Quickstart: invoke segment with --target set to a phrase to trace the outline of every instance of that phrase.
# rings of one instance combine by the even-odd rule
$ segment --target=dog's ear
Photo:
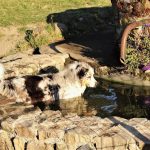
[[[80,69],[77,74],[80,79],[87,74],[88,70],[88,69],[83,67],[83,68]]]

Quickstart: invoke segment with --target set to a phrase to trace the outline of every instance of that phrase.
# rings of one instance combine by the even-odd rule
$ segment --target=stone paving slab
[[[93,63],[94,64],[99,62],[95,60],[97,59],[95,59],[84,55],[83,54],[86,50],[87,54],[89,51],[92,51],[90,48],[75,44],[76,45],[72,44],[62,43],[64,44],[61,44],[57,46],[56,47],[57,50],[62,53],[66,53],[68,54],[75,59],[82,61],[84,61],[89,63]]]

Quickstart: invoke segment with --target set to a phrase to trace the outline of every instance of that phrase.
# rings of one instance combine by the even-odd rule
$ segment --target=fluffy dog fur
[[[4,68],[2,64],[0,64],[0,94],[9,98],[13,98],[16,99],[16,102],[23,102],[32,103],[43,102],[48,101],[49,103],[60,99],[67,99],[77,97],[82,95],[87,87],[95,87],[97,82],[96,81],[93,76],[94,72],[93,68],[86,63],[84,62],[79,62],[75,61],[66,67],[64,70],[54,74],[34,75],[29,75],[21,77],[17,77],[9,79],[3,80],[4,74]]]

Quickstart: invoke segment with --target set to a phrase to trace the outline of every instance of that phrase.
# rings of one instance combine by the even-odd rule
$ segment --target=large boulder
[[[69,57],[69,55],[67,54],[60,54],[62,53],[56,54],[49,54],[35,55],[31,55],[19,53],[12,55],[10,55],[1,59],[0,62],[1,63],[3,63],[6,71],[5,72],[5,78],[14,76],[29,75],[38,74],[42,68],[43,69],[44,69],[48,67],[55,67],[59,70],[63,69],[65,61],[65,59]]]

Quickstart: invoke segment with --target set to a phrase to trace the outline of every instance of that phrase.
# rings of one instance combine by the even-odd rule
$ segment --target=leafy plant
[[[37,42],[36,44],[35,37],[33,35],[33,31],[31,30],[27,30],[26,33],[25,39],[31,46],[32,47],[35,49],[38,47]]]
[[[133,73],[137,69],[142,65],[146,65],[146,64],[150,63],[150,35],[148,34],[144,34],[144,30],[142,35],[140,35],[135,29],[133,32],[132,31],[128,38],[128,45],[126,59],[126,63],[128,67],[128,71]]]

